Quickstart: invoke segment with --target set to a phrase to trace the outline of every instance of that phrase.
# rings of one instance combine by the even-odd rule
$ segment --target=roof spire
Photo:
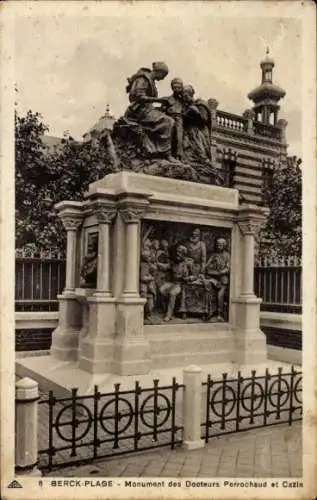
[[[267,124],[272,124],[272,112],[275,125],[278,122],[279,100],[285,96],[285,91],[273,83],[273,69],[275,65],[274,61],[269,54],[270,52],[269,46],[267,46],[265,58],[261,61],[260,65],[262,72],[262,83],[248,94],[248,98],[254,102],[253,112],[254,110],[258,118],[261,114],[261,118],[262,123]]]

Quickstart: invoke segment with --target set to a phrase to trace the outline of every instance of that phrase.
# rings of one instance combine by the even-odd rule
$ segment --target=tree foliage
[[[65,245],[65,232],[54,208],[57,202],[65,200],[81,200],[90,183],[113,171],[113,166],[108,150],[100,142],[92,143],[80,143],[67,136],[62,139],[61,144],[51,149],[43,143],[43,135],[48,131],[48,127],[43,122],[40,114],[30,111],[24,116],[15,115],[15,152],[16,174],[16,246],[20,247],[34,242],[38,248],[56,248],[63,249]]]
[[[261,233],[260,248],[260,253],[261,257],[269,257],[273,258],[277,257],[300,256],[302,247],[302,185],[301,160],[294,156],[281,159],[280,163],[273,172],[271,181],[266,187],[264,191],[264,196],[270,212],[267,223],[264,229]]]

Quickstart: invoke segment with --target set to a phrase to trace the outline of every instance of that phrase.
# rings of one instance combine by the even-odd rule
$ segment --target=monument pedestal
[[[59,324],[53,335],[50,359],[45,361],[51,368],[42,367],[53,384],[64,383],[59,373],[61,362],[65,362],[64,376],[70,376],[67,366],[75,371],[66,385],[74,387],[81,376],[89,387],[100,379],[120,380],[125,377],[145,377],[152,370],[181,369],[185,366],[229,363],[263,363],[266,359],[266,339],[259,326],[260,302],[253,294],[254,235],[265,219],[265,210],[256,206],[239,204],[238,190],[210,185],[122,171],[108,176],[92,184],[83,202],[60,202],[56,207],[67,230],[66,288],[60,299]],[[183,286],[188,277],[184,271],[190,259],[175,254],[181,240],[187,245],[198,228],[200,248],[205,248],[205,264],[214,255],[222,271],[214,268],[216,285],[230,283],[227,290],[229,315],[228,322],[213,323],[214,314],[210,279],[202,266],[196,289]],[[79,278],[88,250],[88,241],[91,234],[98,235],[98,248],[90,263],[97,277],[95,289],[79,289]],[[150,295],[153,302],[159,296],[162,285],[159,281],[158,250],[162,250],[167,247],[168,267],[163,282],[169,285],[156,304],[157,310],[150,320],[152,324],[144,325],[144,307]],[[18,361],[20,371],[35,365],[34,357],[30,362],[25,358]],[[166,306],[173,308],[172,321],[164,321]],[[145,247],[149,238],[155,254],[146,257]],[[216,249],[216,242],[222,238],[225,242],[226,252]],[[155,314],[161,314],[158,324],[153,324]]]
[[[115,299],[113,297],[98,295],[95,294],[87,298],[87,306],[89,312],[86,330],[86,335],[81,338],[79,357],[79,367],[91,373],[104,373],[112,371],[113,347],[113,341],[115,333],[116,311]]]
[[[267,357],[266,335],[260,330],[260,309],[261,299],[259,299],[254,295],[248,295],[242,296],[233,301],[236,305],[236,327],[234,337],[234,341],[233,362],[239,364],[264,363]]]
[[[113,367],[114,373],[122,375],[144,374],[149,372],[150,368],[150,351],[149,340],[144,335],[144,328],[143,324],[144,318],[144,307],[146,300],[139,297],[134,294],[126,294],[117,301],[117,335],[114,342],[114,358]]]
[[[65,292],[63,294],[58,296],[59,302],[59,323],[56,329],[53,331],[52,338],[51,354],[53,358],[62,361],[77,361],[79,341],[79,336],[82,326],[82,309],[81,305],[77,300],[75,293]]]

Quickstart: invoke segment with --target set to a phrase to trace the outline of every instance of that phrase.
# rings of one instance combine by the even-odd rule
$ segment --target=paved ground
[[[90,475],[104,477],[302,477],[302,431],[301,422],[296,422],[290,427],[284,424],[211,439],[209,443],[202,450],[187,451],[180,448],[173,450],[162,448],[147,452],[97,461],[85,466],[64,468],[49,473],[50,476],[86,477]]]

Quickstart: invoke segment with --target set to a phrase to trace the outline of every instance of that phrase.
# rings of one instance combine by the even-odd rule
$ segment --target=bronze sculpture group
[[[124,115],[114,124],[113,138],[122,166],[141,172],[185,179],[213,184],[222,184],[222,179],[212,162],[211,147],[211,114],[207,103],[201,99],[195,99],[195,91],[191,85],[184,85],[180,78],[174,78],[171,83],[172,95],[165,97],[159,97],[155,81],[163,80],[168,74],[168,66],[163,62],[154,62],[151,69],[147,68],[142,68],[129,78],[126,90],[128,94],[130,103]]]
[[[152,315],[163,315],[165,322],[170,321],[174,316],[178,316],[185,320],[190,315],[199,316],[203,321],[220,322],[226,321],[225,298],[228,293],[230,266],[230,254],[227,249],[227,241],[220,237],[215,240],[215,250],[208,255],[206,250],[206,246],[202,238],[200,229],[196,228],[192,232],[191,237],[186,241],[171,246],[166,240],[157,241],[145,237],[141,250],[140,275],[140,295],[146,299],[145,312],[145,319],[151,321]]]
[[[107,136],[111,142],[117,165],[124,169],[150,174],[212,184],[222,184],[222,179],[212,162],[211,145],[211,114],[207,103],[201,99],[195,99],[195,91],[191,85],[184,85],[180,78],[174,78],[171,82],[172,95],[165,97],[159,97],[155,82],[165,79],[168,74],[168,66],[162,62],[154,62],[151,69],[142,68],[129,78],[126,89],[130,103],[124,115],[114,125],[112,134]],[[230,257],[227,240],[214,234],[212,238],[215,249],[207,248],[199,228],[193,229],[190,238],[183,237],[187,229],[182,227],[179,240],[142,238],[140,261],[140,295],[147,300],[144,309],[146,320],[159,313],[166,322],[179,315],[184,319],[192,315],[199,316],[206,321],[226,321],[225,298],[228,294],[230,266]],[[83,286],[96,288],[97,278],[98,236],[91,235],[81,272]]]

